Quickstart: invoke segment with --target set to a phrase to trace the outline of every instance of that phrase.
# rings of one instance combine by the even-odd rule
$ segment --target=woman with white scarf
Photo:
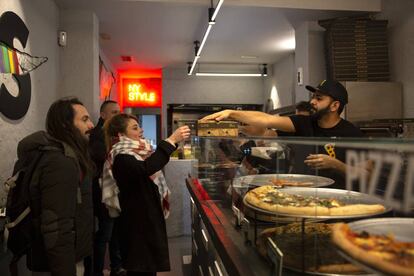
[[[109,152],[104,168],[102,181],[103,201],[114,218],[118,216],[120,245],[123,266],[127,271],[127,275],[156,275],[156,272],[170,270],[167,235],[164,217],[168,216],[169,207],[168,202],[169,191],[164,178],[160,170],[168,163],[170,156],[176,148],[177,143],[190,136],[190,129],[186,126],[180,127],[168,138],[159,142],[155,151],[152,151],[151,147],[143,138],[143,131],[140,127],[136,117],[129,114],[118,114],[106,123],[104,128]]]

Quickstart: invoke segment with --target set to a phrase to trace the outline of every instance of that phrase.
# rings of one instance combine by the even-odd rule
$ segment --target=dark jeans
[[[103,216],[98,218],[98,230],[95,234],[94,249],[94,276],[102,276],[104,267],[106,247],[109,242],[109,250],[110,264],[111,270],[115,271],[120,269],[122,265],[118,239],[117,232],[116,220],[112,218]]]

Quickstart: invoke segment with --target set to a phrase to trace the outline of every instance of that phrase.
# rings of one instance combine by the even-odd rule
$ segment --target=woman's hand
[[[167,138],[167,142],[168,141],[173,144],[179,143],[181,141],[186,139],[190,137],[190,128],[187,126],[183,126],[178,128],[177,128],[171,136]]]

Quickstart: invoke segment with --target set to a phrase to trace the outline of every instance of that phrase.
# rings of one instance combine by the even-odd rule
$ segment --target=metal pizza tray
[[[244,189],[248,188],[261,186],[266,185],[270,185],[272,184],[271,180],[277,179],[284,180],[302,182],[308,182],[310,183],[309,187],[325,187],[334,184],[334,180],[326,177],[310,175],[296,174],[260,174],[258,175],[249,175],[236,178],[233,181],[233,188],[240,189]]]
[[[339,189],[321,188],[298,188],[289,188],[279,189],[279,191],[285,193],[289,194],[305,196],[312,196],[316,197],[323,198],[335,199],[346,204],[380,204],[384,206],[385,210],[381,212],[373,214],[374,213],[357,215],[337,216],[318,216],[294,214],[289,214],[281,212],[274,212],[262,209],[258,207],[254,206],[250,204],[246,201],[246,197],[243,198],[243,202],[247,207],[263,213],[274,214],[291,217],[309,218],[324,219],[346,219],[364,217],[368,217],[385,213],[391,211],[391,207],[385,203],[385,201],[376,197],[366,194],[353,191],[343,190]]]
[[[373,271],[365,272],[364,274],[364,272],[352,274],[346,273],[341,274],[337,273],[324,273],[312,271],[308,271],[308,270],[303,272],[302,270],[294,267],[288,266],[283,266],[288,269],[302,274],[304,273],[310,275],[332,276],[358,276],[378,276],[378,274],[376,273],[370,273]],[[359,265],[358,263],[357,265]]]
[[[249,219],[253,219],[257,221],[267,222],[271,222],[284,224],[297,223],[302,222],[303,218],[298,217],[294,217],[282,216],[283,215],[265,213],[262,211],[258,211],[253,209],[249,206],[243,210],[245,216],[249,218]],[[320,222],[325,220],[323,219],[317,219],[313,218],[311,219],[306,219],[306,222]]]
[[[358,232],[365,231],[371,234],[383,235],[392,234],[397,240],[405,242],[414,242],[414,218],[379,218],[377,219],[367,219],[361,220],[354,222],[348,224],[350,228],[354,231]],[[362,267],[366,270],[378,274],[385,274],[376,268],[374,268],[365,263],[356,260],[341,249],[342,248],[337,247],[338,251],[343,257],[349,261]]]

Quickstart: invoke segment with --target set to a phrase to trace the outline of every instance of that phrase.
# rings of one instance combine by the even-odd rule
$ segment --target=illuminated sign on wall
[[[162,99],[161,78],[136,78],[132,79],[128,78],[126,79],[122,79],[122,99],[123,107],[161,107]]]

